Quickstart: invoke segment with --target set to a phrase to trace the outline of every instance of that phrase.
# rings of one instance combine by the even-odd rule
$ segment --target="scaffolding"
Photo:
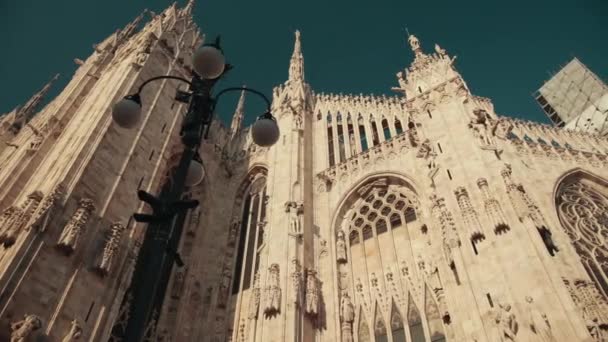
[[[570,126],[569,123],[575,121],[587,109],[591,107],[597,107],[602,97],[608,93],[608,88],[605,83],[601,80],[582,63],[576,57],[550,79],[538,90],[534,93],[534,97],[551,121],[559,127]],[[598,114],[602,115],[602,110],[598,110]],[[606,121],[605,118],[599,121]]]

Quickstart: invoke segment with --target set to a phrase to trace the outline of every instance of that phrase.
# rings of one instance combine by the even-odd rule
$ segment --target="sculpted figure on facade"
[[[280,312],[281,302],[280,276],[280,272],[279,265],[274,262],[269,268],[268,280],[266,288],[265,305],[264,312],[266,316],[273,316]]]
[[[116,256],[123,232],[125,228],[120,222],[116,222],[111,225],[110,230],[110,236],[105,245],[104,248],[101,260],[97,267],[98,272],[103,276],[107,275],[111,269],[112,263]]]
[[[336,245],[337,262],[340,263],[346,263],[347,261],[347,253],[346,249],[345,236],[343,231],[338,229]]]
[[[495,144],[493,139],[492,126],[490,122],[490,116],[484,109],[478,109],[473,112],[474,116],[469,125],[472,130],[474,134],[479,140],[482,148],[495,148]]]
[[[303,206],[295,202],[291,201],[286,203],[285,207],[288,214],[289,227],[289,231],[290,235],[298,237],[302,235],[301,213],[303,212]]]
[[[505,305],[499,304],[499,309],[495,319],[498,328],[499,336],[501,342],[516,341],[516,336],[519,328],[517,320],[515,314],[511,312],[511,305],[507,304]]]
[[[23,320],[11,324],[11,342],[27,342],[33,333],[38,330],[42,327],[42,321],[38,316],[30,314],[25,314]]]
[[[62,342],[72,342],[77,340],[81,338],[82,333],[82,329],[78,321],[79,320],[73,319],[70,324],[70,328],[67,333],[62,340]]]
[[[438,55],[442,57],[446,55],[446,50],[442,48],[437,44],[435,44],[435,50]]]
[[[464,221],[469,230],[470,238],[474,241],[479,241],[484,240],[486,236],[480,223],[478,218],[477,213],[471,203],[470,198],[468,192],[463,186],[456,188],[455,193],[460,210]]]
[[[306,307],[305,312],[309,315],[314,317],[318,315],[319,296],[318,281],[316,277],[316,271],[311,269],[307,269],[306,284]]]
[[[534,334],[536,334],[538,341],[545,342],[551,342],[555,341],[554,337],[552,332],[550,323],[546,314],[538,310],[535,306],[533,298],[529,296],[525,298],[528,308],[528,316],[529,326]]]
[[[354,321],[355,317],[354,307],[347,292],[343,290],[340,302],[340,312],[339,314],[341,322],[341,342],[353,342],[353,338],[352,325]]]
[[[84,229],[91,214],[95,209],[95,207],[92,200],[85,198],[79,201],[77,209],[70,220],[65,226],[57,243],[57,248],[67,254],[71,254],[75,250],[82,231]]]

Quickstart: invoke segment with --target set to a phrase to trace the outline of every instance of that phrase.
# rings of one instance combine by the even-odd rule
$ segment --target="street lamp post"
[[[196,200],[183,200],[182,196],[186,187],[200,183],[204,174],[200,162],[193,162],[201,142],[211,124],[216,103],[223,94],[232,91],[242,90],[254,93],[262,97],[267,106],[267,111],[257,119],[252,128],[253,142],[261,146],[272,146],[279,138],[279,128],[270,111],[270,101],[261,93],[252,89],[239,87],[223,89],[214,98],[211,93],[213,86],[231,67],[226,63],[217,38],[214,43],[203,45],[193,55],[193,76],[191,80],[169,75],[154,77],[142,83],[136,94],[126,96],[114,106],[112,115],[115,123],[124,128],[134,128],[139,123],[141,116],[141,99],[140,94],[144,87],[151,82],[162,79],[175,79],[189,84],[189,92],[178,91],[176,100],[189,104],[180,132],[181,140],[184,147],[177,167],[171,171],[169,182],[163,185],[159,195],[155,196],[142,190],[138,191],[138,197],[152,208],[152,214],[133,214],[134,221],[148,223],[137,259],[129,290],[131,297],[127,318],[127,323],[121,335],[123,341],[140,342],[144,337],[147,325],[154,311],[160,308],[173,263],[180,267],[184,265],[176,251],[181,234],[182,224],[176,224],[175,216],[189,209],[193,209],[200,203]]]

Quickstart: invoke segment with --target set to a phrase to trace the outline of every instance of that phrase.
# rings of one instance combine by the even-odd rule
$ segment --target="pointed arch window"
[[[528,143],[534,143],[534,140],[531,138],[526,134],[525,136],[524,134],[524,141]]]
[[[361,315],[359,324],[358,333],[358,338],[359,342],[371,342],[371,337],[368,325],[363,315]]]
[[[382,124],[382,128],[385,140],[390,140],[391,138],[391,134],[390,129],[388,124],[388,120],[385,118],[384,118],[381,123]]]
[[[345,141],[344,126],[345,125],[341,124],[341,120],[337,121],[339,122],[337,126],[338,132],[339,156],[339,160],[336,162],[338,163],[342,162],[346,160],[345,155]]]
[[[378,129],[375,120],[371,119],[372,133],[372,140],[373,146],[375,146],[379,144]]]
[[[408,324],[411,336],[412,342],[425,342],[424,329],[422,323],[421,317],[418,309],[415,304],[413,300],[410,295],[408,307]]]
[[[395,126],[396,134],[398,135],[402,133],[403,133],[403,128],[401,122],[398,118],[395,118]]]
[[[242,208],[241,224],[238,243],[237,256],[235,260],[235,266],[233,279],[232,294],[235,294],[242,290],[249,289],[253,281],[253,277],[257,269],[259,254],[258,247],[262,242],[266,205],[266,178],[262,176],[254,180],[250,187]]]
[[[599,183],[587,178],[580,177],[580,174],[570,175],[558,189],[556,203],[559,218],[563,228],[569,237],[587,272],[590,279],[595,283],[595,287],[603,294],[604,300],[608,299],[608,247],[604,242],[608,233],[608,186]]]
[[[388,342],[388,338],[386,326],[382,317],[381,313],[378,309],[378,307],[376,307],[375,319],[374,328],[375,342]]]
[[[347,127],[348,135],[347,133],[348,138],[348,142],[350,150],[351,156],[356,155],[358,151],[356,144],[355,136],[354,127],[350,120],[349,119]],[[349,117],[350,119],[350,115],[349,113]]]
[[[520,140],[518,136],[514,133],[513,132],[509,132],[507,135],[507,139],[512,140]]]
[[[333,134],[332,126],[328,125],[327,131],[328,141],[328,151],[329,165],[330,167],[335,165],[336,164],[335,159],[334,149]]]
[[[551,141],[551,145],[554,147],[559,148],[561,148],[561,145],[556,141],[552,139]]]
[[[364,125],[360,123],[359,126],[359,130],[360,140],[362,152],[367,151],[368,149],[368,144]]]
[[[546,141],[543,139],[539,137],[537,140],[539,144],[546,145],[547,145]]]
[[[402,318],[394,302],[393,301],[391,312],[391,327],[393,342],[406,342],[406,337]]]

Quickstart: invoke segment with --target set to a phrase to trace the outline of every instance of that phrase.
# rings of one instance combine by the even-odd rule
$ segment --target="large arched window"
[[[411,279],[407,278],[408,267],[416,267],[417,263],[413,256],[414,249],[422,243],[425,238],[420,230],[425,218],[421,214],[417,195],[413,187],[403,179],[391,176],[374,177],[362,184],[349,195],[337,213],[338,221],[337,226],[344,233],[336,235],[345,237],[344,245],[346,257],[338,260],[338,283],[345,281],[351,283],[339,285],[357,291],[350,297],[354,298],[355,311],[360,313],[357,322],[355,335],[361,341],[370,341],[405,342],[407,336],[411,336],[411,342],[443,341],[444,335],[443,323],[439,315],[434,292],[418,293],[417,302],[410,291],[415,286],[424,286],[423,284],[406,285]],[[381,292],[384,300],[393,301],[391,306],[379,305],[375,298]]]
[[[264,225],[266,213],[266,176],[258,175],[251,184],[246,194],[242,209],[238,247],[236,255],[232,291],[233,294],[249,289],[253,283],[253,279],[259,264],[259,257],[258,248],[262,244]]]
[[[607,183],[597,180],[580,173],[576,173],[566,178],[559,187],[557,192],[556,205],[560,221],[580,258],[587,273],[605,299],[608,299],[608,245],[606,241],[608,237],[608,188]]]

